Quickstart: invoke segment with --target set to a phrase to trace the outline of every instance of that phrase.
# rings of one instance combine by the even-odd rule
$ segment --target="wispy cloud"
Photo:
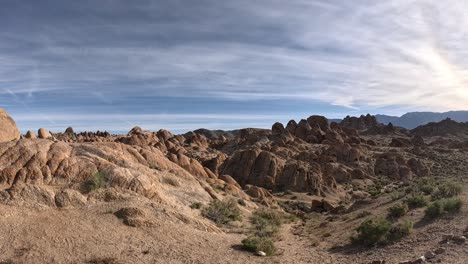
[[[36,101],[46,95],[50,97],[40,109],[61,111],[59,107],[85,105],[92,110],[102,104],[117,109],[123,98],[138,95],[148,98],[166,97],[201,98],[249,102],[268,105],[272,101],[280,100],[290,102],[284,112],[293,113],[297,104],[322,104],[347,108],[351,112],[385,109],[418,110],[439,110],[464,109],[468,103],[468,45],[468,17],[464,14],[468,8],[468,2],[453,0],[442,1],[432,0],[349,1],[293,0],[225,1],[201,0],[196,2],[155,0],[130,4],[126,1],[81,1],[71,4],[50,0],[45,3],[8,1],[0,11],[0,98],[13,95],[27,105],[34,104],[33,111],[41,104]],[[205,113],[212,114],[221,110],[205,105]],[[54,100],[63,102],[59,106],[49,105]],[[155,109],[154,113],[162,113],[162,109]],[[185,109],[186,114],[194,109]],[[120,114],[132,114],[127,111]]]

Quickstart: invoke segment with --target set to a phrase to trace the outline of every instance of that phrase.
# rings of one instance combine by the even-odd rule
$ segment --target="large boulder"
[[[40,128],[38,131],[38,137],[42,139],[47,139],[52,138],[52,134],[50,132],[43,128]]]
[[[15,122],[4,109],[0,109],[0,142],[5,142],[13,140],[18,139],[21,137],[20,132],[17,127]]]

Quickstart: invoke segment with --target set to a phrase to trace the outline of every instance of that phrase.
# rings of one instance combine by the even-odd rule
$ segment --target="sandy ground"
[[[102,204],[78,209],[28,209],[4,205],[0,205],[0,250],[1,254],[0,263],[334,263],[325,252],[320,254],[314,248],[305,248],[306,241],[292,232],[293,225],[285,225],[280,237],[282,241],[276,242],[280,252],[278,256],[261,258],[239,249],[240,242],[245,236],[241,234],[210,232],[198,230],[189,225],[171,223],[170,221],[158,221],[155,226],[147,227],[132,227],[124,225],[117,217],[112,214],[119,206]],[[110,262],[96,262],[105,259]]]

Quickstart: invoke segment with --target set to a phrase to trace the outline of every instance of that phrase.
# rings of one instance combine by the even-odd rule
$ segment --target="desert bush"
[[[426,208],[425,212],[425,216],[428,218],[436,218],[442,215],[443,213],[443,205],[442,201],[439,200],[432,203]]]
[[[423,195],[418,194],[407,197],[405,200],[405,202],[408,206],[411,209],[423,207],[427,205],[427,201]]]
[[[358,234],[357,237],[351,237],[353,243],[363,244],[364,245],[369,246],[386,241],[388,234],[391,228],[391,223],[384,219],[368,219],[362,223],[356,230]]]
[[[243,248],[249,251],[254,252],[262,251],[266,253],[266,254],[270,256],[275,254],[276,250],[276,249],[273,242],[270,238],[265,237],[249,236],[249,237],[243,240],[242,239],[242,244]]]
[[[206,207],[202,210],[202,214],[209,219],[213,221],[218,224],[226,224],[232,221],[236,221],[241,220],[241,212],[237,204],[237,200],[228,199],[230,200],[222,201],[218,200],[214,200]]]
[[[258,210],[253,213],[250,219],[253,225],[253,231],[256,236],[261,237],[270,237],[275,235],[279,230],[284,221],[284,215],[274,210],[270,209],[263,208]]]
[[[462,207],[463,203],[461,199],[459,198],[450,198],[445,200],[444,201],[444,211],[446,211],[448,213],[455,213],[460,211]]]
[[[203,204],[199,202],[195,202],[191,204],[190,207],[192,209],[201,209],[202,205]]]
[[[414,223],[410,220],[406,220],[408,221],[403,222],[391,227],[391,228],[387,237],[387,241],[393,241],[398,240],[410,234],[413,228]]]
[[[154,163],[150,163],[148,166],[150,169],[157,170],[161,171],[162,170],[160,166],[158,164]]]
[[[461,199],[457,198],[451,198],[449,199],[444,199],[435,201],[429,205],[425,212],[425,216],[431,219],[440,217],[448,213],[455,213],[459,212],[462,206],[462,202]]]
[[[406,195],[405,192],[395,191],[391,193],[390,196],[391,200],[394,201],[398,200],[402,198]]]
[[[372,213],[366,210],[364,210],[360,212],[356,215],[355,219],[367,217],[367,216],[372,215]]]
[[[165,176],[162,178],[162,182],[169,185],[176,187],[180,187],[181,184],[180,183],[174,176]]]
[[[392,218],[399,218],[405,215],[408,211],[408,206],[405,204],[398,204],[400,205],[395,205],[389,208],[388,211],[388,216]]]
[[[105,175],[101,172],[97,172],[93,174],[92,174],[84,184],[84,188],[85,192],[91,192],[99,189],[105,186]]]
[[[459,195],[462,191],[462,186],[460,183],[451,181],[452,182],[447,182],[438,186],[436,190],[432,196],[436,199],[453,197]]]
[[[419,190],[426,195],[429,195],[433,193],[435,189],[436,188],[432,185],[426,184],[421,186],[420,185]]]
[[[239,205],[243,206],[247,206],[247,202],[246,204],[245,200],[242,199],[238,199],[237,201]]]

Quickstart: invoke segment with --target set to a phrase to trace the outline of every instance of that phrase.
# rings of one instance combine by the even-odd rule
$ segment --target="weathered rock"
[[[432,259],[436,257],[436,254],[435,253],[431,251],[427,251],[424,255],[425,258],[428,259]]]
[[[36,134],[32,131],[29,130],[25,135],[25,138],[32,139],[33,139],[37,138]]]
[[[67,134],[73,135],[74,133],[74,129],[72,127],[68,127],[65,131],[64,133]]]
[[[38,137],[42,139],[50,139],[52,138],[52,134],[50,132],[43,128],[40,128],[38,131]]]
[[[0,110],[0,143],[14,140],[19,139],[21,135],[19,130],[16,125],[15,121],[11,118],[5,110],[1,109]]]
[[[402,148],[409,147],[413,146],[412,142],[409,139],[405,138],[392,138],[392,140],[390,144],[391,147],[400,147]]]
[[[219,178],[227,183],[235,186],[239,188],[241,188],[241,187],[231,176],[227,175],[221,175]]]
[[[415,146],[424,146],[426,145],[424,140],[422,136],[417,135],[415,136],[411,139],[411,143]]]
[[[440,247],[436,249],[435,248],[434,253],[438,255],[442,254],[446,251],[445,248],[441,247]]]
[[[85,205],[87,201],[86,197],[83,196],[80,192],[70,189],[65,189],[55,195],[55,203],[57,207],[79,207]]]
[[[284,124],[282,124],[278,122],[276,123],[272,126],[272,134],[275,135],[279,135],[283,134],[286,130],[283,125]]]
[[[148,219],[147,220],[147,215],[145,211],[139,208],[133,207],[127,207],[121,209],[114,213],[114,215],[123,220],[123,224],[133,227],[152,226],[154,223]]]

